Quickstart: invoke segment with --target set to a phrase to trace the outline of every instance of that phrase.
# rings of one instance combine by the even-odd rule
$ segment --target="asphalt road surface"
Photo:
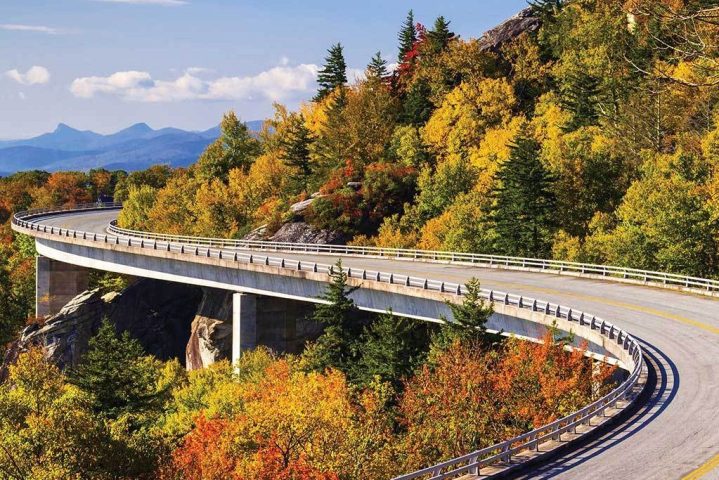
[[[343,263],[347,266],[453,282],[463,282],[473,277],[478,278],[483,287],[524,295],[573,307],[602,317],[626,330],[641,341],[655,380],[649,400],[631,418],[601,436],[545,465],[517,477],[550,479],[719,479],[719,300],[662,289],[548,274],[489,269],[476,267],[343,256]],[[111,220],[116,218],[117,211],[97,211],[56,216],[35,220],[44,224],[102,234]],[[291,253],[271,253],[275,256],[333,264],[341,256]]]

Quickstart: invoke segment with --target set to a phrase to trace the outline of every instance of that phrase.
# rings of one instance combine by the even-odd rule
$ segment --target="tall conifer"
[[[398,59],[399,63],[403,62],[407,53],[412,50],[414,44],[417,40],[417,32],[415,24],[413,10],[410,10],[398,36],[399,42],[399,52]]]
[[[343,48],[341,44],[337,43],[328,50],[328,55],[325,60],[325,64],[318,74],[318,80],[319,87],[318,92],[314,99],[315,101],[319,101],[323,99],[337,88],[342,87],[347,83],[347,76],[346,72],[347,68],[343,52]]]
[[[287,165],[299,169],[301,186],[306,189],[308,180],[312,173],[312,169],[310,161],[310,145],[312,140],[310,132],[307,128],[302,114],[293,114],[288,118],[287,125],[287,129],[280,142],[282,147],[282,160]]]
[[[510,157],[500,168],[497,174],[498,187],[494,190],[495,200],[492,211],[492,216],[498,238],[496,244],[498,251],[507,255],[538,257],[545,257],[549,255],[554,227],[554,214],[556,199],[553,190],[553,179],[544,167],[539,158],[540,146],[534,139],[521,135],[511,147]]]
[[[447,21],[443,16],[439,16],[435,21],[433,28],[427,32],[427,37],[432,53],[438,53],[446,49],[450,42],[455,38],[455,34],[448,29],[451,22]]]
[[[372,58],[366,69],[368,77],[372,78],[376,78],[382,80],[388,77],[389,73],[387,67],[387,61],[382,58],[381,54],[382,53],[378,51]]]

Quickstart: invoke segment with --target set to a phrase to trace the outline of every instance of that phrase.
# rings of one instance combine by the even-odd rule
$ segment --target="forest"
[[[103,197],[125,202],[118,222],[125,227],[167,233],[239,238],[259,229],[267,237],[298,216],[290,206],[311,199],[302,216],[313,228],[337,232],[350,244],[513,255],[616,265],[719,278],[719,12],[711,0],[538,0],[530,2],[531,28],[503,42],[459,38],[443,16],[423,25],[410,11],[399,31],[397,52],[371,57],[363,78],[349,82],[341,43],[329,47],[316,95],[294,112],[279,103],[258,136],[251,133],[233,111],[222,118],[221,135],[189,169],[156,166],[142,171],[22,172],[0,180],[0,343],[5,346],[33,318],[35,250],[31,239],[10,232],[11,213],[28,208],[79,204]],[[482,330],[491,308],[472,293],[452,309],[456,323],[432,327],[387,315],[359,315],[342,274],[336,274],[326,293],[330,306],[317,308],[312,316],[326,326],[323,335],[296,357],[259,349],[244,356],[236,368],[225,362],[189,373],[176,361],[163,362],[146,355],[136,341],[105,323],[78,367],[62,373],[36,349],[23,354],[0,386],[0,474],[3,478],[324,479],[386,478],[507,439],[585,405],[610,386],[611,368],[594,372],[580,350],[564,353],[565,340],[550,330],[542,345],[500,339]],[[120,289],[124,280],[97,274],[92,286]]]

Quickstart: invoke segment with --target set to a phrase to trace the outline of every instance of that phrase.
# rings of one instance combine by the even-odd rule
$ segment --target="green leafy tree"
[[[410,10],[398,36],[399,42],[399,47],[398,62],[403,62],[408,52],[412,50],[417,39],[417,31],[414,18],[413,10]]]
[[[338,88],[346,86],[347,80],[347,76],[346,72],[347,68],[342,45],[338,42],[328,50],[328,55],[325,60],[325,65],[318,73],[318,79],[319,89],[317,94],[313,100],[318,101],[323,99]]]
[[[285,164],[298,170],[300,177],[299,182],[304,189],[308,187],[308,182],[312,174],[312,165],[310,155],[310,148],[312,141],[311,133],[305,125],[305,121],[302,115],[293,113],[288,116],[286,123],[284,134],[279,142],[282,149],[282,159]]]
[[[201,180],[208,181],[214,179],[219,179],[226,182],[230,171],[236,168],[240,168],[247,173],[254,160],[261,154],[261,143],[251,135],[246,125],[239,121],[234,112],[229,112],[224,117],[221,123],[221,136],[205,150],[195,166],[197,174]]]
[[[493,335],[487,335],[486,324],[493,312],[493,305],[481,296],[481,286],[478,279],[473,278],[465,284],[466,291],[461,304],[447,303],[452,313],[452,319],[440,318],[443,321],[441,331],[432,337],[432,347],[433,355],[445,349],[457,341],[461,343],[472,342],[486,343],[497,338]]]
[[[312,315],[312,320],[324,326],[324,331],[310,351],[308,357],[311,368],[321,371],[331,367],[336,368],[344,372],[349,372],[355,359],[356,344],[362,332],[362,324],[360,320],[359,310],[350,296],[359,287],[348,287],[347,282],[347,273],[343,271],[342,263],[340,259],[332,269],[331,275],[332,279],[321,299],[328,303],[317,304]]]
[[[387,61],[383,59],[380,51],[378,51],[372,58],[366,69],[367,74],[368,78],[374,78],[382,80],[386,79],[389,75],[387,67]]]
[[[13,286],[8,269],[7,260],[4,256],[4,252],[0,248],[0,353],[4,353],[4,346],[16,336],[18,331],[23,324],[25,319],[22,313],[22,309],[16,297],[13,292]]]
[[[495,200],[491,213],[497,235],[496,248],[502,254],[537,257],[547,257],[550,251],[555,222],[554,216],[556,199],[553,190],[554,181],[539,159],[540,146],[538,142],[526,136],[520,136],[511,147],[509,159],[501,166],[497,174],[498,186],[494,191]]]
[[[95,412],[109,419],[116,419],[125,413],[136,413],[146,411],[155,405],[158,395],[156,388],[158,373],[151,357],[146,357],[142,348],[138,341],[130,337],[128,332],[118,335],[114,325],[104,319],[97,334],[90,339],[88,352],[82,357],[80,364],[71,372],[70,381],[93,396],[93,408]]]

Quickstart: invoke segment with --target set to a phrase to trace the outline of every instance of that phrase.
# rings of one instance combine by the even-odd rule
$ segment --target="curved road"
[[[550,274],[488,269],[466,266],[355,257],[341,257],[345,265],[419,276],[452,282],[463,282],[473,277],[480,279],[483,287],[512,292],[570,306],[601,316],[623,328],[642,341],[648,362],[657,378],[649,400],[630,419],[584,445],[537,469],[518,477],[526,478],[589,479],[719,479],[719,300],[668,290]],[[116,218],[117,210],[68,214],[42,218],[42,224],[103,234],[110,221]],[[340,256],[287,253],[284,258],[333,263]]]

